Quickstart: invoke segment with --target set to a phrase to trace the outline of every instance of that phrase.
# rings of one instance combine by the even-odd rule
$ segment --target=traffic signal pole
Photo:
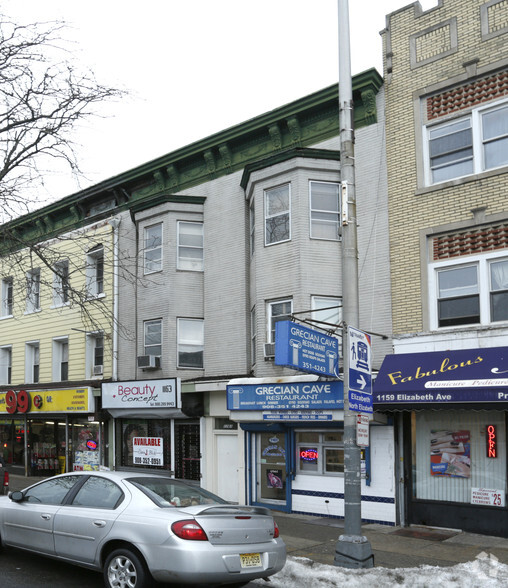
[[[371,547],[366,537],[361,535],[361,450],[356,441],[356,413],[350,410],[349,401],[349,356],[351,343],[348,334],[348,326],[359,327],[358,254],[355,179],[352,79],[351,74],[348,0],[338,0],[339,60],[339,112],[342,210],[342,280],[343,330],[344,416],[344,532],[337,541],[334,561],[334,565],[349,568],[370,568],[374,565]]]

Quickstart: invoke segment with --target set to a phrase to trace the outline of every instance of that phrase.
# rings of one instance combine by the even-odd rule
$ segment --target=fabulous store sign
[[[374,403],[445,403],[468,402],[488,403],[508,401],[508,346],[507,347],[486,348],[413,354],[403,354],[386,356],[374,385]]]

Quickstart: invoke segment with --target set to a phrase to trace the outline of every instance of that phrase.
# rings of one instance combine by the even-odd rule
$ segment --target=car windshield
[[[173,479],[167,479],[151,477],[146,477],[140,478],[128,478],[129,482],[138,488],[144,493],[156,504],[161,508],[176,507],[185,507],[195,505],[229,504],[225,500],[201,488],[183,483]]]

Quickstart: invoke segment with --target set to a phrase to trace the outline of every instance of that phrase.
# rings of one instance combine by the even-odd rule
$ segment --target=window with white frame
[[[13,279],[9,277],[2,279],[1,290],[1,302],[0,317],[8,317],[13,315]]]
[[[69,264],[68,260],[63,260],[56,263],[53,268],[53,306],[61,306],[67,304],[69,300]]]
[[[339,240],[340,212],[339,184],[327,182],[309,181],[310,205],[310,234],[311,238],[330,240]]]
[[[39,342],[28,342],[25,346],[25,383],[39,383],[40,363],[40,351]]]
[[[508,257],[506,252],[493,255],[469,256],[467,261],[461,263],[439,262],[431,265],[429,278],[430,294],[433,304],[431,308],[431,322],[432,328],[477,324],[487,325],[495,322],[508,321]]]
[[[53,381],[67,381],[69,378],[69,348],[68,339],[66,338],[59,338],[53,339],[53,356],[52,361]]]
[[[292,313],[292,299],[287,299],[285,300],[271,301],[267,303],[267,343],[275,343],[275,326],[278,321],[286,321],[291,319]]]
[[[0,384],[5,385],[10,385],[12,382],[12,346],[0,346]]]
[[[102,245],[99,245],[88,252],[86,260],[86,278],[88,295],[92,298],[101,296],[104,292],[104,251]]]
[[[343,430],[330,430],[328,431],[306,431],[296,432],[297,468],[299,474],[322,475],[342,475],[344,472],[344,453]]]
[[[178,233],[178,249],[177,268],[181,270],[202,271],[204,266],[204,242],[203,223],[199,222],[195,222],[179,221],[177,229]]]
[[[342,319],[342,299],[338,297],[311,296],[311,308],[313,311],[311,314],[312,321],[319,321],[314,323],[317,328],[326,329],[333,329],[333,326],[338,326]],[[341,349],[342,351],[342,331],[338,331],[337,337],[339,341],[339,355],[342,356]]]
[[[26,311],[28,313],[32,313],[40,310],[40,268],[33,268],[27,272],[26,278],[27,282]]]
[[[144,228],[144,248],[143,252],[144,266],[144,273],[147,274],[162,271],[163,252],[162,241],[163,232],[162,223],[161,223],[160,223]]]
[[[427,158],[427,184],[434,184],[474,174],[508,165],[508,102],[474,108],[467,116],[458,118],[439,124],[427,126],[426,144]]]
[[[88,378],[104,376],[104,334],[100,331],[92,332],[87,333],[86,346],[86,369]]]
[[[153,320],[144,321],[144,354],[147,355],[162,356],[162,319],[157,319]]]
[[[291,236],[290,229],[290,185],[286,184],[265,191],[265,245],[270,245],[290,240]]]
[[[256,356],[257,334],[256,311],[255,305],[251,311],[250,319],[251,337],[251,365],[254,365],[256,362]]]
[[[177,343],[178,351],[178,368],[204,368],[204,321],[201,319],[178,318],[178,325]]]

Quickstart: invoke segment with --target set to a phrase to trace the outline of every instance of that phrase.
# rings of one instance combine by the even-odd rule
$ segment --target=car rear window
[[[185,507],[193,505],[218,504],[227,504],[227,502],[219,497],[201,488],[183,483],[173,479],[169,479],[145,477],[143,478],[129,478],[128,481],[139,489],[161,508],[180,507]]]

